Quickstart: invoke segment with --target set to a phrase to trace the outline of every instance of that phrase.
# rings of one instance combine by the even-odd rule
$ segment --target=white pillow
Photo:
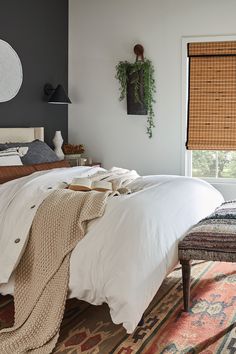
[[[0,151],[0,166],[16,166],[23,165],[20,157],[24,156],[27,152],[28,151],[28,147],[18,147],[14,148],[10,148],[2,151]]]

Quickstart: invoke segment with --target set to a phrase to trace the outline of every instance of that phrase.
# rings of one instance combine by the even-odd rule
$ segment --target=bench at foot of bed
[[[223,203],[215,212],[192,227],[188,233],[179,244],[178,249],[180,262],[182,266],[183,297],[184,305],[184,310],[188,312],[190,303],[190,288],[191,266],[191,261],[194,260],[219,261],[226,262],[236,262],[236,200]]]

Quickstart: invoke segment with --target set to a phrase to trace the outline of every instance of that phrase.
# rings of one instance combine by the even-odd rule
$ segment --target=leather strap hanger
[[[136,44],[134,47],[134,52],[136,55],[136,61],[140,60],[143,61],[144,61],[144,47],[140,44]]]

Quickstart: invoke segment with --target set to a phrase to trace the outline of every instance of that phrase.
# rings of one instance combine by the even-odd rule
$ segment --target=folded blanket
[[[16,270],[15,279],[15,322],[13,328],[3,329],[0,333],[0,354],[43,353],[51,353],[56,343],[59,333],[60,325],[63,317],[68,288],[70,257],[72,250],[84,236],[86,231],[86,221],[103,216],[107,199],[110,192],[102,193],[92,191],[88,193],[84,192],[79,193],[68,190],[59,190],[52,193],[40,206],[34,219],[26,249]]]
[[[110,182],[112,183],[113,191],[117,191],[122,194],[124,194],[132,192],[129,187],[129,184],[139,177],[140,177],[135,170],[130,170],[114,167],[107,171],[100,171],[90,177],[91,181],[101,181],[101,180],[105,181]]]

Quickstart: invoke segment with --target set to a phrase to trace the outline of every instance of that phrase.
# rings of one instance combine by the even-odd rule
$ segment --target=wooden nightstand
[[[65,160],[69,162],[72,168],[74,166],[79,166],[80,164],[80,162],[81,154],[68,154],[64,156]]]
[[[78,166],[87,166],[92,167],[97,166],[101,167],[102,163],[100,162],[94,162],[91,164],[85,163],[85,165],[81,164],[81,159],[84,159],[81,156],[81,154],[68,154],[70,155],[65,155],[65,160],[69,162],[71,166],[71,167]]]

